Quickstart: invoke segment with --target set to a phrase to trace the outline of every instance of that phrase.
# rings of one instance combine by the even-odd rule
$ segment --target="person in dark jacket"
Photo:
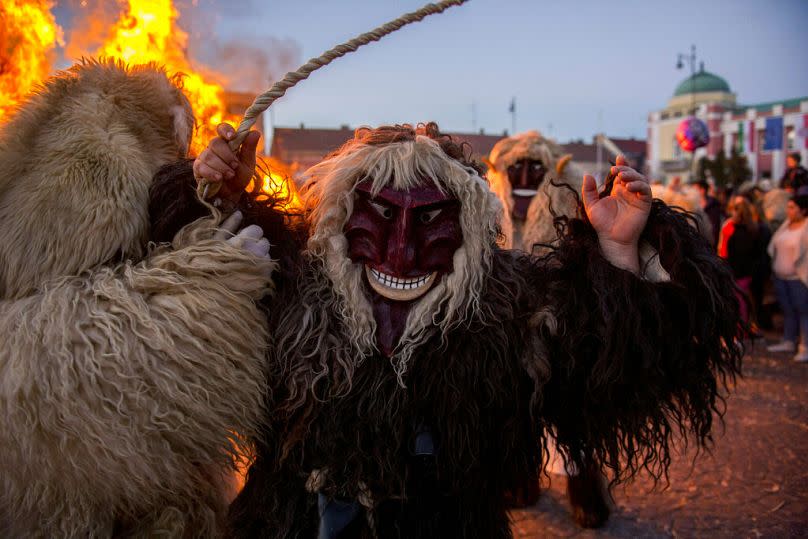
[[[745,321],[749,321],[750,315],[748,307],[752,305],[753,313],[757,313],[760,306],[755,298],[762,295],[762,286],[759,281],[766,278],[761,271],[761,267],[765,267],[768,261],[766,247],[771,234],[767,227],[760,222],[755,208],[749,200],[742,196],[735,196],[729,207],[730,217],[728,222],[723,229],[724,236],[722,243],[724,250],[722,254],[727,260],[739,289],[741,289],[746,297],[740,299],[742,315]],[[761,304],[763,297],[759,297]]]
[[[787,157],[787,169],[781,179],[781,187],[795,194],[801,187],[808,186],[808,170],[801,166],[801,155],[797,152],[792,152]]]
[[[717,245],[718,241],[719,232],[721,228],[721,222],[723,214],[721,205],[715,197],[709,195],[709,185],[706,181],[702,180],[694,183],[700,195],[701,199],[701,206],[704,212],[707,216],[712,226],[712,246]]]

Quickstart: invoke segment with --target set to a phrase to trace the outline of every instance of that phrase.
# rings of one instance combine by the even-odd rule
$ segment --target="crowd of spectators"
[[[781,179],[779,189],[767,190],[756,185],[740,189],[714,187],[703,181],[693,184],[693,189],[699,194],[701,208],[712,226],[712,239],[719,255],[727,261],[735,279],[744,319],[756,334],[762,329],[772,329],[771,309],[763,302],[767,291],[773,291],[783,315],[784,330],[782,340],[768,347],[771,352],[793,353],[795,362],[808,362],[808,225],[808,171],[800,165],[800,154],[790,154],[787,159],[788,169]]]

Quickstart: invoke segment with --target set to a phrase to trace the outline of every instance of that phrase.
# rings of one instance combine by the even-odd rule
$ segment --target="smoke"
[[[285,73],[298,67],[302,56],[302,49],[298,42],[290,38],[271,37],[272,27],[267,24],[266,33],[262,32],[260,36],[244,32],[245,20],[263,12],[260,0],[174,0],[181,14],[180,23],[189,31],[189,51],[196,67],[214,71],[210,75],[229,90],[257,93],[267,90],[271,83],[282,78]],[[226,38],[221,35],[239,36]],[[217,29],[216,35],[209,29]]]
[[[93,56],[110,35],[113,26],[124,9],[125,2],[121,0],[114,1],[88,0],[69,0],[61,2],[56,11],[58,19],[64,19],[63,25],[66,29],[66,45],[63,50],[63,56],[66,61],[73,63],[80,58]]]
[[[266,11],[264,3],[259,0],[175,0],[175,4],[181,14],[180,23],[189,33],[189,54],[195,67],[203,70],[229,90],[256,93],[260,93],[268,89],[271,83],[282,78],[285,73],[299,67],[303,49],[295,39],[272,37],[272,28],[268,23],[265,31],[258,35],[245,32],[245,20],[255,19],[256,15]],[[222,37],[235,35],[239,37]]]
[[[282,39],[269,37],[258,40],[243,39],[223,42],[215,39],[206,41],[204,52],[198,60],[216,71],[224,80],[219,82],[230,90],[259,93],[268,89],[271,83],[282,78],[285,73],[298,67],[301,56],[301,46],[292,39]],[[249,42],[261,42],[259,47]]]

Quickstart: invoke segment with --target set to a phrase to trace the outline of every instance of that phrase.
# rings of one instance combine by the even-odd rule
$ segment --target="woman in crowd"
[[[740,290],[739,297],[742,318],[748,323],[750,319],[749,306],[752,302],[752,289],[753,277],[758,273],[758,268],[766,256],[766,246],[768,242],[768,232],[760,223],[755,209],[749,200],[742,196],[735,196],[731,200],[728,210],[730,217],[724,224],[721,231],[719,242],[719,255],[726,259],[733,273],[736,284]]]
[[[771,352],[797,352],[794,360],[800,362],[808,362],[808,349],[805,342],[808,337],[808,232],[806,216],[808,212],[808,195],[800,195],[792,198],[786,206],[786,220],[777,230],[769,244],[768,251],[772,259],[772,266],[776,293],[784,315],[784,335],[782,341],[768,348]],[[802,341],[798,349],[798,339],[801,335]]]

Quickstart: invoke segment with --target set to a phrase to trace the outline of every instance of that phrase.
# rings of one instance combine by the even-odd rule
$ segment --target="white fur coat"
[[[158,167],[185,154],[194,122],[186,99],[163,71],[152,66],[126,68],[114,63],[86,62],[48,81],[0,131],[0,456],[0,536],[9,537],[209,536],[218,535],[226,507],[222,486],[239,446],[237,434],[253,434],[263,414],[266,323],[255,302],[269,290],[271,263],[212,237],[212,221],[197,223],[179,233],[172,246],[148,250],[148,187]]]

